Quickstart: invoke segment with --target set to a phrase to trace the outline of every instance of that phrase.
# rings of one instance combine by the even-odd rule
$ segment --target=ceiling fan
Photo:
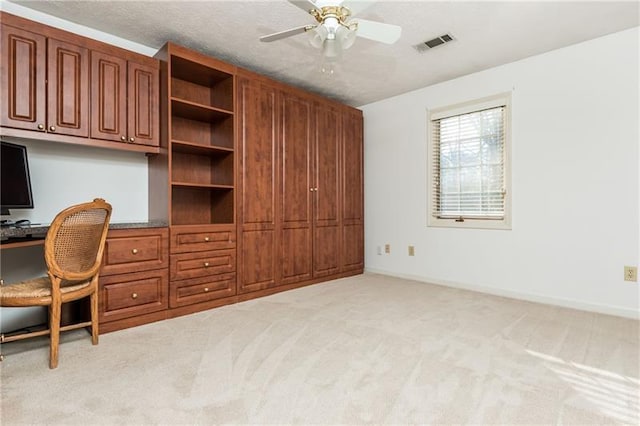
[[[401,36],[401,26],[362,19],[352,19],[352,16],[370,6],[373,2],[356,1],[352,2],[340,0],[287,0],[292,4],[304,10],[314,17],[317,23],[297,27],[260,37],[261,42],[271,42],[303,33],[309,33],[309,43],[316,48],[321,48],[325,57],[329,60],[335,60],[340,57],[343,50],[349,48],[354,44],[356,37],[360,37],[388,44],[394,44]]]

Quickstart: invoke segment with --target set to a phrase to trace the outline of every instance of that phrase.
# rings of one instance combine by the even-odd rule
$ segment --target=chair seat
[[[49,277],[42,277],[28,280],[13,284],[0,286],[0,306],[5,302],[10,303],[12,299],[33,298],[46,298],[51,297],[51,283]],[[63,280],[61,283],[61,293],[63,294],[81,289],[90,285],[90,280],[79,282],[72,282]]]

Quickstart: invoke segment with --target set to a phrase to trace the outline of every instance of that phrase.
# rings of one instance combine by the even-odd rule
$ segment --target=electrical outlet
[[[409,245],[408,248],[408,255],[411,256],[415,256],[415,247],[413,245]]]
[[[627,281],[633,282],[637,282],[637,267],[631,266],[625,266],[624,269],[624,280]]]
[[[384,249],[384,250],[386,254],[390,254],[390,244],[385,244]]]
[[[382,250],[382,246],[377,246],[377,255],[381,255],[383,254]]]

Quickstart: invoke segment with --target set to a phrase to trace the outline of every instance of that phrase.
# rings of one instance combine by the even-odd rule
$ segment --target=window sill
[[[463,229],[467,228],[472,229],[481,229],[504,230],[512,230],[511,224],[508,218],[503,220],[488,220],[466,219],[462,222],[457,222],[456,219],[440,219],[429,217],[427,224],[428,227],[447,228],[458,228]]]

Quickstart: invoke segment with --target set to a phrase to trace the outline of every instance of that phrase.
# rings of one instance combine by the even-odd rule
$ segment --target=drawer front
[[[104,251],[103,265],[101,272],[102,276],[162,268],[168,267],[168,231],[165,227],[156,229],[114,230],[109,232]]]
[[[169,303],[171,308],[232,296],[236,294],[236,276],[234,272],[230,274],[223,274],[206,277],[187,280],[173,281],[170,287],[170,296]]]
[[[231,249],[236,247],[236,241],[235,230],[217,230],[208,232],[201,229],[203,228],[194,228],[193,230],[185,229],[171,230],[171,253],[188,253],[196,251],[205,251]]]
[[[200,252],[171,255],[170,277],[172,281],[177,280],[189,279],[234,272],[236,267],[236,250],[219,250],[211,252]]]
[[[100,308],[99,315],[101,323],[135,316],[167,309],[168,305],[168,269],[157,270],[100,277],[100,293],[99,298]]]

